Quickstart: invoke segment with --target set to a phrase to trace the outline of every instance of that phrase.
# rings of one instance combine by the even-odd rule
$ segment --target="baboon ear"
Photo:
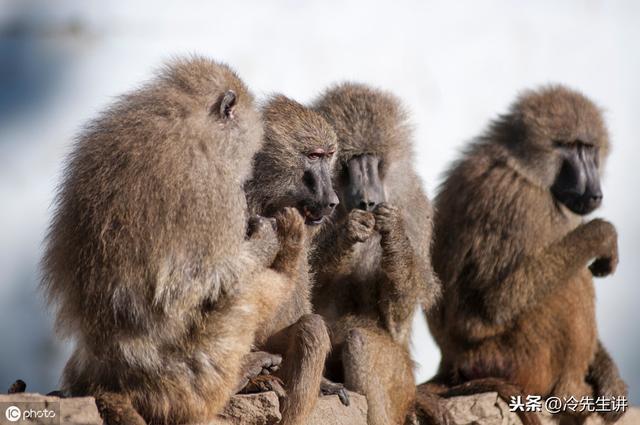
[[[236,104],[237,98],[236,93],[232,90],[227,90],[224,94],[220,102],[219,113],[221,118],[225,120],[230,120],[234,118],[234,109]]]

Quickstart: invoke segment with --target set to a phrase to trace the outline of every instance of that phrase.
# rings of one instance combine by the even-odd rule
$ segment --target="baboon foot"
[[[348,406],[350,405],[350,402],[348,394],[343,384],[339,383],[335,383],[325,378],[323,378],[321,382],[320,389],[320,393],[322,396],[337,395],[343,405]]]
[[[254,351],[244,356],[242,369],[240,374],[241,378],[236,387],[236,393],[244,389],[249,383],[253,379],[262,375],[268,375],[278,370],[282,361],[282,357],[278,354],[274,354],[262,351]]]
[[[251,378],[245,387],[239,392],[242,394],[250,394],[262,392],[273,391],[275,392],[279,399],[286,398],[286,392],[284,389],[284,384],[281,379],[273,375],[258,375],[258,376]]]

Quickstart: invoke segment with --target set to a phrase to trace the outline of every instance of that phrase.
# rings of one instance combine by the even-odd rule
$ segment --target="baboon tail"
[[[443,398],[434,393],[425,391],[418,391],[416,395],[415,410],[415,417],[418,425],[452,425],[455,424],[443,402]]]

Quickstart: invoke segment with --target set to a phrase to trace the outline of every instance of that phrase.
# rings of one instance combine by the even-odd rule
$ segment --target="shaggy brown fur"
[[[319,114],[284,96],[278,95],[269,99],[262,109],[265,133],[264,145],[254,159],[254,177],[246,185],[247,196],[250,208],[254,213],[269,216],[284,208],[290,214],[300,217],[310,208],[319,211],[330,212],[333,208],[326,209],[325,205],[337,202],[332,200],[335,195],[329,178],[325,182],[316,172],[312,191],[304,182],[310,172],[308,156],[318,151],[328,153],[335,152],[336,136],[332,129]],[[303,254],[297,257],[298,279],[293,290],[286,297],[272,320],[264,322],[259,331],[258,348],[283,355],[282,366],[278,374],[284,382],[287,396],[283,403],[283,415],[282,424],[303,424],[314,407],[320,392],[322,375],[325,360],[330,348],[329,336],[323,320],[319,315],[313,314],[310,299],[311,284],[308,267],[308,242],[318,229],[319,225],[307,225],[304,232],[307,236],[301,248]],[[314,166],[330,167],[334,161],[329,154],[322,154],[323,158],[314,158],[325,163],[314,162]]]
[[[436,200],[434,267],[443,282],[444,298],[429,315],[430,328],[443,354],[437,381],[454,384],[485,377],[503,378],[523,388],[525,394],[565,397],[574,396],[627,395],[626,387],[610,357],[598,342],[595,319],[592,275],[602,276],[614,271],[617,261],[616,230],[609,222],[597,219],[586,222],[557,199],[551,189],[564,166],[559,150],[576,149],[576,144],[586,152],[593,152],[596,166],[603,163],[609,150],[608,136],[600,110],[583,95],[560,86],[553,86],[522,94],[507,113],[491,124],[485,135],[475,141],[448,173]],[[609,421],[617,419],[619,412],[602,415]]]
[[[343,84],[328,90],[315,102],[315,108],[335,127],[338,138],[340,165],[336,179],[340,202],[333,221],[317,238],[312,264],[317,279],[313,301],[317,312],[323,315],[330,326],[332,342],[332,355],[326,368],[330,378],[344,381],[348,388],[364,394],[369,402],[368,423],[373,424],[401,424],[414,406],[415,384],[409,349],[412,317],[418,303],[430,304],[439,296],[440,284],[432,272],[429,257],[431,238],[431,207],[412,164],[411,132],[407,120],[407,114],[394,96],[359,84]],[[350,159],[360,160],[365,155],[378,165],[378,170],[367,170],[379,175],[381,188],[371,187],[376,193],[376,201],[369,197],[363,208],[369,211],[349,207],[347,200],[354,184],[348,180]]]
[[[120,99],[82,132],[68,161],[47,240],[43,264],[44,274],[43,285],[49,300],[57,306],[57,327],[66,335],[76,339],[77,346],[63,373],[62,390],[71,395],[94,395],[108,424],[142,424],[145,420],[155,424],[193,423],[209,420],[224,406],[239,381],[244,355],[249,352],[258,326],[271,317],[295,280],[290,266],[281,264],[268,269],[280,249],[270,221],[257,219],[249,239],[245,240],[248,217],[243,182],[250,177],[252,156],[261,147],[262,125],[250,91],[229,67],[205,59],[194,58],[170,63],[149,83]],[[296,244],[295,221],[279,217],[281,244]]]

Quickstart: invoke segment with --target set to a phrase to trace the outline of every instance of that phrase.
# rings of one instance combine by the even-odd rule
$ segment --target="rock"
[[[22,414],[40,416],[40,418],[32,421],[28,421],[28,423],[47,425],[53,424],[76,425],[103,425],[95,404],[95,400],[91,397],[82,397],[61,399],[57,397],[30,393],[16,393],[18,394],[0,395],[0,424],[21,423],[26,423],[27,421],[21,421],[12,422],[8,421],[6,415],[8,409],[12,406],[16,407]]]
[[[27,423],[43,425],[103,425],[92,397],[86,397],[61,399],[57,397],[26,393],[20,394],[0,395],[0,424],[25,423],[23,422],[9,422],[5,417],[5,413],[9,406],[15,406],[23,412],[31,410],[38,411],[45,409],[56,413],[56,418],[41,418]],[[444,401],[452,416],[454,421],[451,425],[522,425],[514,412],[509,411],[508,405],[493,392],[452,398]],[[278,397],[272,392],[234,396],[219,418],[203,425],[268,425],[277,424],[280,418]],[[320,397],[316,408],[306,423],[310,425],[366,425],[367,406],[365,398],[359,394],[349,393],[351,403],[349,407],[343,406],[337,396]],[[631,408],[616,425],[640,425],[640,408]],[[585,425],[601,425],[604,423],[595,415],[587,421]],[[557,425],[557,421],[549,416],[541,416],[544,425]]]
[[[454,421],[455,425],[469,424],[480,425],[521,425],[520,421],[515,413],[509,411],[508,404],[498,397],[497,393],[483,393],[474,395],[457,397],[446,399],[445,404]]]
[[[506,402],[498,397],[497,393],[492,392],[466,396],[454,397],[446,400],[445,403],[454,420],[453,425],[521,425],[521,422],[515,412],[511,412]],[[621,419],[614,425],[635,425],[640,424],[640,408],[630,408]],[[558,425],[558,420],[547,413],[539,414],[542,425]],[[604,421],[597,415],[591,415],[583,425],[604,425]]]
[[[221,416],[219,424],[250,425],[268,425],[277,424],[281,418],[278,399],[274,391],[249,395],[237,395],[233,397]],[[307,425],[366,425],[367,406],[365,398],[359,394],[349,393],[350,401],[350,406],[344,406],[336,395],[319,397],[315,410],[307,420]]]
[[[348,407],[343,405],[340,401],[337,395],[320,397],[315,409],[312,413],[307,424],[318,425],[367,425],[367,403],[365,397],[359,394],[349,392],[350,404]]]
[[[279,410],[279,401],[275,392],[269,391],[270,392],[242,395],[233,396],[221,416],[221,423],[227,423],[239,425],[268,425],[277,424],[281,417]]]
[[[93,397],[61,398],[30,393],[17,393],[19,394],[0,395],[0,424],[12,424],[5,417],[5,410],[13,405],[22,411],[29,410],[54,412],[56,417],[42,418],[29,422],[30,424],[49,425],[103,425]],[[281,418],[278,398],[274,392],[266,392],[257,394],[237,395],[232,398],[222,414],[214,421],[202,425],[270,425],[277,424]],[[366,419],[367,407],[365,398],[359,394],[349,393],[351,403],[348,407],[341,404],[337,396],[330,396],[320,397],[316,408],[307,422],[310,425],[366,425]]]

